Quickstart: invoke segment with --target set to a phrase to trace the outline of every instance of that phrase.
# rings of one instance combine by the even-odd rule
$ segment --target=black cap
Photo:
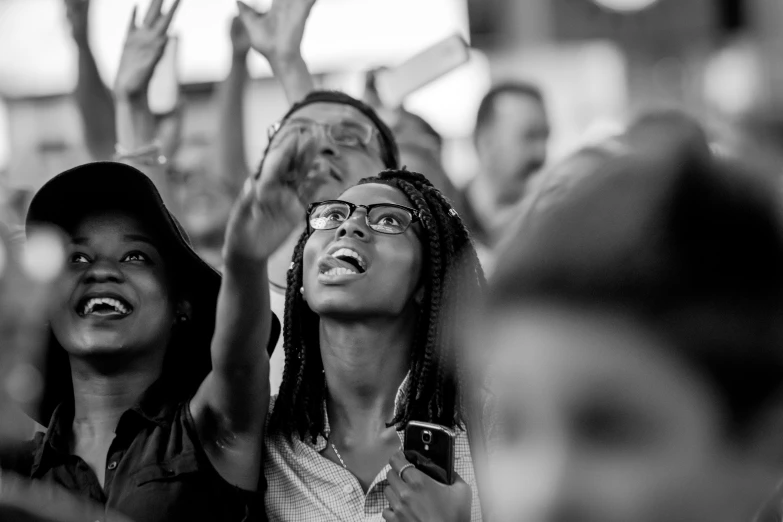
[[[114,162],[95,162],[78,166],[55,176],[36,193],[30,205],[26,222],[28,230],[37,225],[53,225],[66,230],[73,226],[88,213],[100,210],[123,210],[139,218],[156,235],[163,257],[174,261],[177,268],[174,272],[178,289],[191,306],[192,314],[183,334],[170,346],[166,356],[166,365],[176,365],[176,371],[165,375],[174,389],[188,397],[193,394],[211,369],[210,347],[215,325],[215,316],[221,277],[219,273],[199,257],[192,247],[186,232],[165,206],[159,193],[152,181],[140,171],[128,165]],[[45,381],[44,392],[38,412],[29,412],[37,422],[47,422],[55,407],[67,397],[72,397],[71,377],[67,355],[52,334],[45,358]],[[274,316],[270,344],[275,346],[280,330],[280,321]]]

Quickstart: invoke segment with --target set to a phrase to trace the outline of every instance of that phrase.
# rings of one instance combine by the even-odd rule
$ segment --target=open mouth
[[[77,314],[82,317],[94,316],[101,317],[122,317],[132,314],[133,308],[126,300],[119,296],[113,295],[105,295],[103,296],[86,296],[79,301],[76,308]]]
[[[361,274],[365,273],[367,268],[367,264],[364,258],[357,252],[349,248],[341,248],[331,254],[331,258],[339,262],[335,265],[330,263],[331,266],[327,266],[323,267],[321,273],[325,275],[334,275]]]

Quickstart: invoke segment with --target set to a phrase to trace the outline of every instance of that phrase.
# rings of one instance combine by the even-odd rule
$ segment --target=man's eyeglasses
[[[292,134],[296,134],[301,136],[312,135],[317,128],[321,128],[334,145],[356,148],[362,146],[367,147],[371,142],[376,131],[372,125],[351,121],[344,121],[337,123],[320,123],[309,120],[293,119],[283,122],[279,122],[271,126],[268,130],[268,137],[274,148],[282,139]],[[279,135],[279,139],[276,144],[273,140]]]
[[[357,208],[362,208],[366,210],[365,218],[367,226],[375,231],[386,234],[403,234],[412,223],[421,219],[419,211],[408,207],[394,204],[384,204],[358,205],[338,200],[329,200],[310,204],[307,211],[308,221],[310,227],[315,230],[329,230],[338,228],[344,222],[350,218]]]

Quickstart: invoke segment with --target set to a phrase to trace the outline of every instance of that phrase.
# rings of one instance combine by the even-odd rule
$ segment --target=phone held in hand
[[[454,478],[455,442],[456,436],[453,430],[440,425],[416,421],[410,421],[405,428],[404,450],[407,458],[410,455],[406,452],[415,452],[422,457],[423,462],[411,462],[420,471],[434,479],[449,485],[453,484]],[[441,468],[445,472],[445,483],[442,474],[436,472],[427,465],[427,461]]]
[[[392,109],[400,107],[407,96],[444,75],[468,61],[470,57],[468,45],[460,35],[454,35],[443,40],[430,47],[394,68],[378,71],[376,79],[376,87],[380,100],[385,107]]]

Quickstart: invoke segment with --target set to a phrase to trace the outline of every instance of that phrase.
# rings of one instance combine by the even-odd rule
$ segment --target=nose
[[[117,263],[105,258],[99,258],[94,261],[85,273],[84,278],[84,283],[104,283],[109,282],[116,283],[120,283],[124,281],[123,273]]]
[[[339,239],[347,237],[362,240],[367,240],[370,236],[370,231],[367,226],[366,221],[366,211],[361,208],[357,208],[355,212],[336,229],[336,239]]]
[[[328,135],[326,127],[319,125],[315,125],[314,128],[312,137],[313,141],[312,145],[315,148],[316,154],[328,157],[339,157],[340,153],[339,148],[334,143]]]

